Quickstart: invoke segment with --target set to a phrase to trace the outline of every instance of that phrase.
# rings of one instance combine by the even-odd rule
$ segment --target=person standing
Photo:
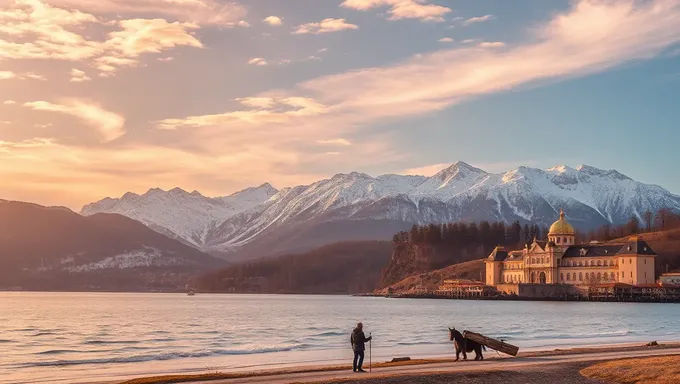
[[[363,331],[363,325],[360,321],[356,327],[353,331],[351,337],[351,342],[354,353],[353,368],[353,372],[365,372],[362,368],[363,363],[365,354],[365,343],[371,340],[373,337],[366,337]]]

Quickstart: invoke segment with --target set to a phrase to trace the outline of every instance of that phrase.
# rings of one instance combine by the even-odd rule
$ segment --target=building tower
[[[565,214],[563,210],[560,210],[560,218],[555,222],[551,225],[548,235],[548,240],[554,244],[559,247],[567,247],[575,244],[575,231],[572,225],[569,224],[565,219]]]

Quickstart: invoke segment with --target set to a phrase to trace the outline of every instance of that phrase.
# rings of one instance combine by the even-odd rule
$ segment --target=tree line
[[[499,245],[516,245],[530,243],[534,238],[541,239],[547,236],[548,228],[537,225],[526,225],[522,226],[520,222],[516,221],[509,225],[502,221],[490,222],[486,220],[479,223],[458,222],[439,224],[415,225],[408,231],[399,232],[393,236],[393,243],[397,245],[406,243],[417,244],[439,245],[464,248],[475,247],[489,248]]]
[[[654,213],[648,210],[641,215],[642,220],[635,215],[625,224],[616,226],[609,224],[605,224],[598,228],[587,233],[584,238],[588,241],[607,241],[637,234],[675,229],[680,228],[680,215],[667,208],[663,208]]]

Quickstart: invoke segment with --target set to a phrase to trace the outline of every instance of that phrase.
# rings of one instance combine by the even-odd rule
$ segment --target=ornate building
[[[636,236],[630,237],[627,241],[619,243],[603,243],[577,244],[574,228],[566,221],[564,212],[561,211],[559,219],[550,228],[547,241],[539,241],[535,239],[522,250],[509,251],[502,247],[497,247],[486,260],[486,284],[493,286],[508,284],[556,284],[587,285],[607,283],[622,283],[634,285],[651,284],[655,283],[655,273],[654,264],[656,255],[647,243]]]

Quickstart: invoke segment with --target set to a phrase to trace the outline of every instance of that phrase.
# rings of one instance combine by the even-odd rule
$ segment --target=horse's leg
[[[459,361],[460,349],[458,346],[457,342],[455,345],[456,357],[455,361]]]
[[[480,358],[480,360],[484,360],[483,351],[483,349],[481,345],[479,346],[478,346]]]

